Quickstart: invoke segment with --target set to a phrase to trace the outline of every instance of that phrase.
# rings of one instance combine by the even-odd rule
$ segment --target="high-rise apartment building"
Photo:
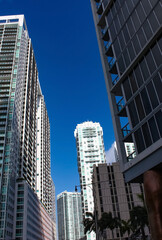
[[[90,121],[89,122],[85,122],[81,124],[78,124],[75,130],[74,134],[76,139],[77,153],[78,168],[80,179],[81,192],[82,200],[82,206],[83,216],[86,217],[86,212],[92,212],[93,214],[94,208],[94,204],[92,186],[92,180],[93,166],[94,164],[98,165],[100,163],[105,163],[106,161],[105,156],[105,152],[103,138],[103,132],[102,128],[99,123],[94,123]],[[87,239],[95,239],[95,235],[96,234],[92,233],[87,235]]]
[[[78,240],[84,237],[83,219],[82,215],[81,198],[81,194],[76,192],[69,192],[65,191],[63,192],[57,196],[57,206],[58,226],[58,236],[59,240]]]
[[[19,214],[15,208],[17,202],[16,191],[16,182],[21,180],[26,182],[33,193],[37,191],[37,188],[42,194],[41,199],[45,207],[45,211],[49,211],[50,208],[47,193],[48,195],[48,187],[52,184],[48,182],[50,178],[50,147],[49,122],[45,107],[42,110],[42,114],[46,115],[40,129],[40,125],[38,130],[44,131],[43,142],[46,148],[46,154],[44,157],[44,148],[42,151],[43,146],[39,149],[43,156],[41,160],[45,166],[46,163],[46,170],[44,175],[44,166],[39,170],[37,163],[37,144],[41,144],[37,135],[37,118],[39,106],[39,99],[43,97],[40,88],[36,63],[30,37],[29,38],[24,16],[22,15],[18,15],[14,16],[8,16],[0,17],[0,239],[12,239],[15,233],[14,222],[14,213],[19,220],[20,229],[23,228],[23,220],[22,216],[19,218]],[[46,185],[46,189],[45,193],[38,188],[38,176],[41,175],[43,183],[43,191]],[[22,231],[18,231],[15,239],[22,239]],[[26,210],[23,205],[23,200],[21,203],[21,210],[22,208],[24,213]],[[24,195],[24,190],[23,190],[20,195]],[[47,176],[47,182],[45,179]],[[44,196],[46,193],[46,199]],[[31,237],[30,239],[35,239]]]
[[[138,195],[143,193],[143,185],[138,183],[125,183],[123,175],[120,169],[119,162],[109,164],[100,164],[97,166],[94,165],[93,180],[94,198],[96,209],[98,213],[98,219],[101,219],[102,213],[107,212],[107,213],[111,212],[113,217],[117,217],[123,220],[127,221],[130,217],[130,210],[132,210],[134,206],[140,205],[141,206],[144,204],[139,200]],[[106,239],[110,239],[108,240],[115,239],[121,239],[125,240],[129,236],[126,234],[122,235],[118,227],[113,230],[107,229],[104,234]],[[102,235],[99,235],[98,239],[102,239]],[[146,229],[146,234],[148,234],[148,229]]]
[[[104,73],[108,94],[115,134],[119,156],[121,160],[122,169],[124,172],[126,181],[138,178],[146,171],[156,166],[161,167],[161,158],[159,157],[162,153],[162,115],[161,111],[162,93],[161,79],[162,73],[161,58],[162,45],[161,30],[162,26],[161,1],[141,0],[102,0],[91,0],[92,9],[94,18],[97,35]],[[136,155],[126,156],[124,145],[125,142],[133,142],[135,147]]]

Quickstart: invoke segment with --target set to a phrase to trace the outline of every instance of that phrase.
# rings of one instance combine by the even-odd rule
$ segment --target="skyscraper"
[[[83,216],[86,217],[86,212],[90,212],[93,213],[94,209],[93,193],[92,188],[92,180],[93,166],[94,164],[105,163],[106,161],[105,156],[105,152],[103,138],[103,132],[102,128],[99,123],[94,123],[90,121],[89,122],[85,122],[81,124],[78,124],[75,130],[74,135],[76,139],[77,153],[78,168],[80,179],[81,190],[82,202],[82,206]],[[87,239],[95,239],[95,235],[96,234],[92,233],[87,235]]]
[[[126,181],[144,181],[146,200],[149,205],[148,209],[152,209],[153,213],[155,209],[157,209],[155,218],[158,218],[159,211],[162,219],[162,211],[160,210],[161,202],[158,203],[156,207],[154,205],[157,200],[154,193],[160,196],[162,195],[162,189],[158,187],[162,185],[162,115],[162,85],[161,81],[162,75],[162,36],[162,14],[161,16],[162,5],[161,1],[155,0],[115,0],[117,1],[109,0],[91,0],[91,3],[98,41],[108,95],[117,145],[121,167],[124,173]],[[127,157],[124,144],[128,142],[134,143],[136,154],[132,153]],[[160,232],[160,236],[152,238],[158,239],[162,238],[161,228],[152,231],[156,234]],[[162,226],[162,221],[160,223],[152,225]],[[150,184],[154,184],[154,189]]]
[[[81,193],[63,191],[65,192],[63,192],[57,196],[57,205],[58,225],[58,234],[59,240],[77,240],[81,239],[84,235],[83,222],[82,212],[81,203]]]
[[[16,182],[22,180],[24,185],[25,183],[30,187],[22,187],[30,191],[30,188],[34,195],[37,189],[38,177],[37,172],[42,174],[45,172],[43,167],[40,173],[37,165],[37,143],[39,144],[37,136],[37,120],[39,97],[43,98],[40,88],[36,63],[30,37],[29,38],[24,16],[22,15],[17,15],[15,16],[8,16],[0,17],[0,181],[0,239],[11,239],[15,233],[15,219],[20,218],[20,223],[22,229],[23,227],[23,218],[16,214],[17,210],[15,207],[17,203]],[[47,164],[45,174],[47,176],[47,181],[49,180],[50,168],[50,141],[48,115],[41,127],[43,130],[46,126],[45,135],[47,144],[46,147],[46,162],[43,157],[44,164]],[[21,233],[23,232],[19,229],[16,236],[16,239],[22,239]],[[42,199],[47,211],[49,210],[47,200],[43,198]],[[21,210],[26,211],[23,207],[23,198],[18,198],[21,202]],[[26,194],[25,193],[24,189],[19,196]],[[45,181],[42,183],[47,187],[46,192],[49,185],[44,183]],[[43,113],[47,115],[44,107]],[[44,154],[44,148],[42,151]]]
[[[161,5],[161,1],[147,1],[143,0],[129,1],[122,0],[116,1],[107,1],[91,0],[92,9],[94,18],[97,35],[104,73],[109,99],[119,156],[122,160],[121,164],[127,181],[140,177],[143,172],[151,168],[161,164],[161,158],[154,157],[162,152],[161,143],[162,132],[161,93],[161,52],[162,48],[161,31],[162,18],[160,13]],[[124,145],[125,142],[133,142],[136,150],[136,156],[126,156]]]

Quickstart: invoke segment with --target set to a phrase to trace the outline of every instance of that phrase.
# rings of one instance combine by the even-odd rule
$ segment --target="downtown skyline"
[[[48,6],[43,1],[39,6],[31,1],[24,3],[20,1],[1,1],[0,15],[24,14],[28,25],[29,35],[32,39],[34,50],[39,71],[39,76],[45,99],[48,111],[49,118],[51,125],[51,167],[52,175],[56,188],[56,194],[65,190],[70,191],[74,191],[75,185],[79,185],[79,177],[77,169],[77,155],[74,135],[73,135],[76,125],[88,120],[100,123],[103,128],[105,148],[107,151],[114,142],[114,137],[106,90],[97,43],[91,10],[89,1],[69,3],[63,0],[63,4],[58,2],[54,4],[50,0]],[[59,10],[62,6],[62,18],[59,19]],[[55,7],[54,13],[50,8]],[[62,173],[64,178],[59,178]],[[46,31],[45,35],[42,31]]]

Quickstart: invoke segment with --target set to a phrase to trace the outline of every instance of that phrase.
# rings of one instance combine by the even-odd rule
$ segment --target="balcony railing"
[[[112,69],[115,64],[116,61],[115,58],[111,57],[108,57],[108,62],[110,70]]]
[[[124,138],[125,137],[129,134],[131,130],[130,129],[129,123],[127,123],[122,129],[122,133]]]
[[[122,110],[125,105],[125,103],[124,98],[121,98],[117,104],[118,111],[121,111],[121,108]]]
[[[118,82],[119,78],[119,76],[117,74],[110,74],[113,75],[112,80],[112,84],[114,85]],[[113,76],[115,75],[115,77]]]

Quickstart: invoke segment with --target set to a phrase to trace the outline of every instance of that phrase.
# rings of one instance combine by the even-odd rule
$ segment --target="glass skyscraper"
[[[144,172],[157,166],[161,168],[162,158],[160,157],[162,154],[162,87],[161,83],[162,73],[162,40],[161,36],[162,22],[162,5],[161,1],[153,0],[91,0],[91,3],[102,62],[107,90],[114,128],[118,151],[121,162],[122,171],[124,172],[126,181],[134,180],[138,181],[142,180],[142,176]],[[128,157],[125,150],[125,143],[134,143],[135,152],[130,152]]]
[[[82,124],[78,124],[76,128],[74,133],[76,140],[77,152],[78,170],[80,178],[81,193],[82,199],[82,206],[83,216],[86,217],[86,212],[89,212],[94,213],[94,205],[92,179],[93,170],[93,166],[94,164],[98,165],[100,163],[104,163],[106,162],[104,145],[103,138],[103,132],[102,128],[99,123],[94,123],[90,121],[88,122],[83,122]],[[93,231],[91,234],[87,234],[87,239],[96,239],[95,233]]]
[[[50,144],[49,123],[46,108],[42,109],[42,115],[45,115],[43,123],[38,130],[37,118],[40,117],[38,113],[39,103],[38,99],[43,96],[40,90],[40,85],[38,77],[38,72],[31,41],[29,37],[25,21],[24,15],[16,15],[14,16],[8,16],[0,17],[0,239],[12,239],[15,234],[16,240],[21,239],[25,240],[22,229],[30,232],[31,228],[27,229],[23,228],[24,221],[32,222],[31,219],[24,219],[23,215],[25,211],[23,203],[23,197],[27,193],[23,190],[16,192],[16,181],[25,183],[29,186],[28,190],[34,194],[40,192],[40,198],[45,206],[47,211],[51,214],[52,206],[53,202],[47,198],[48,191],[52,186],[50,175]],[[46,147],[45,151],[40,145],[41,159],[46,168],[45,172],[43,166],[38,170],[37,146],[42,143],[38,141],[43,138],[37,136],[37,131],[44,130],[44,139],[42,141]],[[41,183],[43,187],[39,186],[39,182],[38,175],[41,175]],[[21,208],[15,209],[16,205]],[[34,225],[34,220],[30,226]],[[29,239],[35,239],[31,237]]]
[[[78,240],[84,237],[83,219],[82,215],[81,200],[81,193],[63,191],[65,192],[63,192],[57,196],[57,206],[58,226],[58,236],[59,240]]]

